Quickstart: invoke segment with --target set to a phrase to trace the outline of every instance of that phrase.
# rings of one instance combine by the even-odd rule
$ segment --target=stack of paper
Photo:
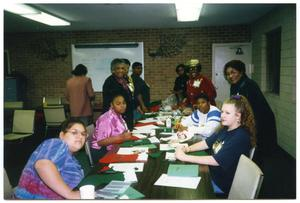
[[[175,153],[170,152],[166,152],[166,156],[165,159],[171,161],[175,161],[176,160],[175,155]]]
[[[157,137],[153,136],[153,137],[147,139],[153,144],[155,144],[160,143],[159,139]]]
[[[178,164],[170,164],[168,170],[167,174],[162,174],[158,180],[156,181],[154,185],[166,186],[187,188],[196,189],[199,183],[201,178],[199,176],[198,178],[199,167],[198,165]]]
[[[114,199],[123,194],[129,188],[130,184],[122,181],[114,181],[116,180],[112,181],[106,186],[102,189],[96,191],[95,194],[96,198],[98,197],[106,199]]]
[[[154,129],[160,128],[158,126],[152,125],[145,125],[147,126],[135,127],[136,130],[133,131],[133,133],[150,134],[151,130]]]
[[[185,177],[169,176],[166,174],[162,174],[158,180],[154,183],[154,185],[165,186],[183,188],[196,189],[200,181],[201,177]]]
[[[117,154],[121,154],[125,155],[132,154],[147,153],[148,153],[148,147],[140,147],[136,146],[138,147],[123,147],[119,148],[118,152],[117,153]]]

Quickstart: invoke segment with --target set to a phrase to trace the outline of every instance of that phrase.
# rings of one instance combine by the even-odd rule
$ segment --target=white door
[[[240,60],[245,63],[246,67],[246,71],[247,75],[251,78],[251,76],[253,69],[253,65],[251,64],[252,60],[252,54],[251,43],[229,43],[227,44],[213,44],[213,52],[212,57],[213,55],[212,64],[212,80],[215,86],[217,93],[216,101],[218,105],[228,98],[230,94],[230,87],[229,83],[225,80],[223,72],[224,66],[225,64],[231,60]],[[243,53],[237,54],[237,52],[238,48],[240,48],[242,52]]]

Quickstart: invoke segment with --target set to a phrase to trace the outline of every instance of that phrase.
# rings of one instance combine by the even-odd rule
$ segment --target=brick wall
[[[11,69],[23,74],[27,79],[27,98],[25,104],[28,107],[34,107],[40,105],[43,96],[59,96],[63,97],[65,85],[65,81],[71,76],[70,72],[72,63],[71,52],[71,44],[76,43],[96,43],[119,42],[129,42],[133,41],[144,42],[144,63],[145,68],[144,73],[145,80],[151,85],[151,100],[163,99],[168,95],[173,86],[176,75],[175,68],[178,63],[183,63],[192,58],[197,58],[201,61],[202,67],[202,72],[211,79],[212,59],[212,43],[250,42],[251,36],[250,26],[246,25],[239,26],[227,26],[213,27],[193,28],[171,29],[144,29],[128,30],[106,31],[78,32],[65,32],[61,33],[57,32],[49,33],[6,33],[4,36],[5,49],[9,50]],[[159,38],[161,34],[173,34],[178,33],[185,35],[186,44],[179,55],[167,58],[158,57],[154,59],[148,55],[148,49],[154,50],[159,47]],[[61,51],[67,50],[67,57],[47,60],[41,58],[41,51],[37,49],[37,45],[45,42],[49,41],[56,45]],[[97,93],[96,100],[97,103],[102,103],[102,97],[101,93]]]
[[[282,30],[281,53],[280,82],[280,91],[279,95],[268,93],[264,93],[275,115],[277,128],[277,137],[279,145],[295,158],[296,156],[296,6],[291,4],[287,6],[282,6],[278,9],[273,11],[262,18],[252,25],[252,38],[253,42],[252,45],[253,61],[255,69],[253,76],[254,80],[256,80],[263,90],[265,90],[266,80],[265,35],[269,31],[281,26]]]

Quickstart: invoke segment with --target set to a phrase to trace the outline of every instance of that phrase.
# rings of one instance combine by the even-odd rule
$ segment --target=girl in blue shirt
[[[218,132],[207,138],[207,139],[194,144],[188,147],[177,147],[175,155],[178,160],[195,163],[209,165],[211,177],[214,182],[224,193],[228,194],[230,189],[239,159],[242,153],[249,157],[249,150],[256,145],[255,128],[255,124],[253,112],[248,101],[244,96],[238,95],[234,95],[223,103],[221,117],[221,121],[223,128]],[[211,149],[213,155],[207,156],[192,156],[184,153],[195,151],[204,150]]]

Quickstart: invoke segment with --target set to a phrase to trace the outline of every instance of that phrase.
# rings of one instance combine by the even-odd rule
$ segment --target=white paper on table
[[[154,136],[147,139],[153,144],[160,143],[159,139],[156,137]]]
[[[135,172],[133,171],[127,171],[123,173],[124,175],[124,182],[130,182],[130,183],[134,182],[138,182],[138,180]]]
[[[196,189],[200,181],[201,177],[183,177],[169,176],[166,174],[162,174],[158,180],[154,183],[154,185],[165,186],[183,188]]]
[[[159,145],[160,151],[165,151],[174,150],[175,148],[168,144],[161,144]]]
[[[133,136],[137,137],[141,139],[147,138],[147,136],[139,133],[137,133],[137,130],[133,130],[132,132]],[[138,130],[138,132],[139,132],[139,131]]]
[[[148,152],[148,149],[150,148],[146,147],[122,147],[118,150],[117,154],[125,155],[136,154],[140,153],[144,153]]]
[[[175,155],[175,153],[170,152],[166,152],[166,156],[165,159],[171,161],[175,161],[176,160]]]
[[[140,120],[137,122],[142,123],[146,123],[157,122],[157,119],[155,118],[149,118],[144,120]]]
[[[148,158],[148,154],[146,153],[140,153],[139,155],[138,153],[137,161],[145,161],[146,162]]]
[[[168,137],[163,137],[159,139],[162,141],[168,141],[173,140],[177,140],[178,138],[176,133],[170,133],[166,134],[166,133],[163,135],[172,135]]]
[[[112,163],[108,165],[110,166],[109,167],[116,171],[124,172],[129,171],[141,172],[143,171],[144,163]]]
[[[148,126],[135,127],[135,129],[136,129],[138,133],[143,133],[150,134],[150,133],[152,129],[156,129],[160,127],[153,125],[146,125]]]

